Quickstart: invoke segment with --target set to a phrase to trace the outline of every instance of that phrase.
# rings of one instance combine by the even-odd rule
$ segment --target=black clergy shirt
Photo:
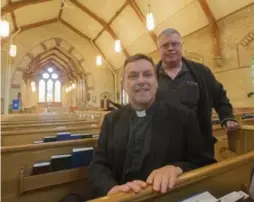
[[[156,111],[156,104],[154,103],[147,109],[143,111],[135,111],[132,107],[130,110],[130,131],[128,144],[127,149],[127,157],[125,163],[125,174],[131,179],[137,179],[138,176],[140,176],[140,172],[142,172],[142,168],[141,166],[146,154],[148,154],[150,150],[151,140],[151,128],[152,120]]]

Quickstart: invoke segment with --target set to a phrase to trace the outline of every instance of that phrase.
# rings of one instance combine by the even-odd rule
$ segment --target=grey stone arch
[[[52,49],[58,50],[62,52],[68,59],[70,66],[75,66],[78,73],[80,77],[85,83],[86,91],[85,96],[87,97],[89,90],[94,90],[94,79],[91,72],[89,67],[86,63],[85,59],[79,51],[67,41],[61,38],[57,38],[54,37],[50,38],[40,42],[31,48],[21,59],[15,67],[14,72],[12,76],[11,83],[11,88],[13,89],[20,90],[20,84],[23,78],[25,72],[32,68],[36,61],[36,57],[38,58],[39,55],[51,50]],[[87,82],[89,76],[90,77],[92,78],[89,78],[90,83]],[[75,55],[73,54],[75,51]]]

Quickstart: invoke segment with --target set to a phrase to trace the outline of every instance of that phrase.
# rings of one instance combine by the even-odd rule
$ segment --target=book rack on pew
[[[29,176],[29,168],[31,169],[35,163],[48,161],[53,155],[66,154],[70,154],[74,148],[89,147],[97,147],[97,138],[89,138],[87,139],[53,142],[41,144],[30,144],[24,145],[6,146],[1,148],[2,162],[2,177],[1,181],[2,187],[2,200],[5,202],[15,202],[13,201],[28,202],[42,201],[46,198],[48,202],[55,202],[60,200],[61,198],[74,191],[78,193],[82,193],[86,190],[87,180],[86,181],[87,173],[86,168],[83,167],[53,172],[39,175]],[[84,171],[84,175],[78,180],[79,177]]]
[[[30,172],[26,172],[25,168],[24,167],[20,169],[20,184],[19,188],[20,192],[19,193],[20,195],[26,192],[30,191],[34,191],[40,189],[49,187],[59,185],[66,183],[69,183],[77,181],[86,180],[87,178],[87,167],[83,167],[65,170],[48,173],[38,175],[34,175],[30,176],[29,175]]]

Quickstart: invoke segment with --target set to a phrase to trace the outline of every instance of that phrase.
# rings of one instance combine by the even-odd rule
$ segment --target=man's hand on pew
[[[147,185],[144,181],[138,180],[134,180],[136,181],[129,182],[125,184],[121,185],[117,185],[112,188],[111,189],[108,193],[107,195],[109,195],[114,194],[119,192],[123,192],[127,193],[132,191],[136,193],[140,192],[143,189],[147,187]]]
[[[152,186],[154,191],[164,193],[166,193],[168,189],[170,189],[174,187],[177,177],[183,173],[183,171],[181,168],[169,165],[158,169],[154,170],[149,176],[146,183]]]
[[[240,124],[238,122],[234,121],[228,121],[224,124],[224,128],[225,128],[227,132],[235,131],[239,129],[240,128]]]

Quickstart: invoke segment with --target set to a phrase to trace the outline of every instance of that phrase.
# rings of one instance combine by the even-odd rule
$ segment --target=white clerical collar
[[[145,117],[146,115],[146,110],[141,110],[143,111],[136,111],[137,118],[138,117]]]

